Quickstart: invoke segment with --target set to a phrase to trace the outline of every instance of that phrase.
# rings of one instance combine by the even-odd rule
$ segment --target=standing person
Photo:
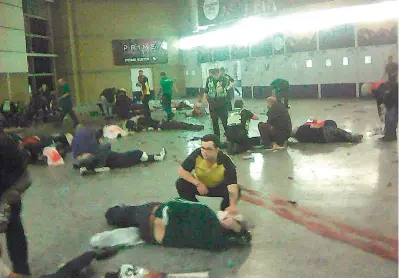
[[[292,131],[292,125],[290,116],[288,112],[281,103],[277,102],[276,97],[268,97],[266,101],[268,110],[267,114],[268,118],[267,123],[259,122],[258,127],[262,142],[265,148],[270,149],[274,147],[272,143],[276,142],[279,147],[283,146],[290,136]]]
[[[398,70],[398,64],[393,61],[393,56],[389,56],[388,59],[388,64],[386,65],[384,74],[382,78],[383,79],[387,80],[391,83],[395,83],[397,82]]]
[[[273,96],[275,96],[278,102],[283,103],[285,108],[290,108],[289,101],[289,90],[290,86],[288,81],[284,79],[278,78],[279,79],[275,79],[271,84],[272,92]]]
[[[227,129],[228,105],[229,101],[227,93],[227,90],[230,85],[228,78],[221,76],[219,69],[211,69],[211,76],[207,80],[204,97],[208,99],[210,114],[212,122],[214,134],[220,139],[220,135],[219,120],[220,119],[225,130]]]
[[[228,104],[228,111],[232,111],[233,107],[232,108],[232,103],[231,103],[234,98],[234,87],[233,85],[235,80],[230,76],[231,75],[226,74],[224,67],[221,67],[220,70],[220,74],[222,77],[226,77],[229,81],[229,85],[227,89],[227,93],[229,101]]]
[[[150,107],[149,109],[150,93],[149,81],[148,79],[144,74],[142,70],[139,70],[138,82],[137,85],[141,88],[142,98],[142,102],[144,111],[144,115],[149,118],[149,117],[151,117]]]
[[[73,109],[73,105],[72,100],[71,91],[67,83],[63,78],[58,78],[58,83],[61,88],[62,94],[60,98],[59,96],[59,104],[62,110],[60,118],[61,125],[67,113],[68,114],[69,114],[73,122],[74,127],[76,127],[79,123],[79,121]]]
[[[14,272],[23,275],[30,275],[30,269],[28,263],[28,251],[27,242],[21,218],[22,203],[21,205],[20,195],[29,188],[31,181],[30,176],[26,169],[23,156],[17,143],[5,133],[1,133],[0,136],[0,220],[0,233],[6,233],[7,247],[10,259],[12,263]],[[11,200],[7,197],[12,193],[19,195],[18,199]]]
[[[384,94],[384,105],[386,109],[385,115],[385,119],[384,136],[380,140],[387,141],[396,141],[397,139],[398,112],[398,83],[389,82],[389,87],[388,91]]]
[[[177,190],[180,197],[186,200],[194,202],[198,202],[197,195],[212,197],[221,197],[223,198],[220,206],[221,210],[235,211],[240,195],[240,190],[237,181],[237,177],[236,168],[230,157],[220,151],[220,139],[213,134],[208,134],[201,138],[201,147],[191,153],[181,165],[178,170],[179,178],[176,183]],[[192,174],[193,170],[196,173]]]
[[[51,107],[51,93],[46,83],[43,83],[39,89],[39,93],[40,93],[44,100],[44,105],[43,110],[45,110],[49,111]]]
[[[165,72],[161,72],[160,77],[161,75],[160,87],[161,85],[162,98],[163,104],[165,111],[167,114],[167,118],[168,120],[172,120],[175,115],[172,111],[171,103],[172,101],[172,96],[173,90],[177,93],[179,92],[178,91],[175,84],[173,80],[167,77]]]

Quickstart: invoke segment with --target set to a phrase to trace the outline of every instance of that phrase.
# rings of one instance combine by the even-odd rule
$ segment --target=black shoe
[[[352,137],[352,138],[351,142],[354,143],[360,143],[363,138],[363,135],[359,134],[354,134]]]
[[[241,246],[249,245],[251,243],[252,239],[252,235],[250,231],[246,229],[242,229],[242,231],[233,235],[230,238],[229,236],[229,241],[232,245]]]
[[[115,247],[106,247],[95,251],[96,253],[96,260],[102,260],[110,258],[112,256],[113,256],[118,253],[118,249]]]
[[[385,142],[387,142],[397,141],[397,136],[392,136],[386,135],[378,139]]]

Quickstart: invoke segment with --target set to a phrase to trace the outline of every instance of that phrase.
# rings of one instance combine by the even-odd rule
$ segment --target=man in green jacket
[[[72,100],[71,91],[69,87],[67,82],[62,78],[59,78],[58,81],[59,87],[60,85],[62,95],[59,98],[59,104],[62,110],[60,118],[60,123],[62,123],[67,113],[70,116],[73,122],[73,126],[76,127],[79,123],[79,121],[73,109],[73,105]]]
[[[173,90],[177,93],[178,93],[178,91],[175,84],[173,80],[167,77],[165,72],[161,72],[160,76],[161,76],[160,86],[161,88],[162,97],[162,101],[167,117],[168,120],[172,120],[175,114],[172,111],[171,103]]]

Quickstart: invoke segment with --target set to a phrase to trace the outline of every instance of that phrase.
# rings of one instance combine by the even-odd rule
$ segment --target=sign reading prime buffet
[[[129,39],[125,40],[113,40],[112,43],[114,62],[115,65],[141,64],[155,64],[168,63],[168,59],[167,44],[166,40],[162,39]]]

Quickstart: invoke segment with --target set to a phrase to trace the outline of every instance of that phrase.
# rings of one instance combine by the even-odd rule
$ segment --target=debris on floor
[[[387,185],[387,187],[391,187],[392,185],[392,183],[390,181]]]
[[[201,140],[201,137],[196,136],[194,137],[188,140],[190,141],[194,141]]]
[[[251,155],[244,155],[241,157],[245,160],[253,160],[254,158],[253,154],[249,154]]]
[[[293,201],[290,200],[286,202],[288,203],[295,206],[296,204],[297,206],[297,202],[295,201]]]
[[[340,107],[344,105],[342,104],[338,104],[331,106],[335,108],[336,107]]]
[[[294,178],[290,176],[288,178],[289,180],[293,180]]]

